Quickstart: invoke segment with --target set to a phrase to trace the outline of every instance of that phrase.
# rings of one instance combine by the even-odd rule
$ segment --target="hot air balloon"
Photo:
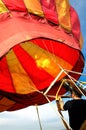
[[[44,0],[15,0],[15,2],[12,0],[11,1],[7,0],[0,0],[0,112],[5,111],[12,111],[27,107],[36,104],[40,105],[44,104],[48,102],[46,98],[46,93],[49,95],[55,95],[59,87],[60,83],[62,79],[67,77],[66,73],[64,73],[64,69],[69,70],[68,74],[73,77],[77,80],[81,76],[75,73],[70,73],[70,71],[81,72],[83,71],[84,63],[84,59],[83,55],[81,51],[82,45],[82,37],[80,27],[80,22],[77,14],[73,7],[70,5],[68,0],[52,0],[48,1]],[[64,94],[66,91],[65,87],[63,86],[60,91],[60,94]],[[49,87],[56,77],[56,81],[54,85],[48,90]],[[48,99],[53,100],[52,97]]]

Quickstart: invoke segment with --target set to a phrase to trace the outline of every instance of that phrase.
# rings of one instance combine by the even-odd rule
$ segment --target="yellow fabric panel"
[[[37,91],[37,90],[34,84],[25,71],[20,63],[12,50],[6,55],[6,56],[9,69],[10,73],[12,77],[14,89],[15,89],[16,93],[23,94],[27,94],[32,92]]]
[[[0,112],[5,111],[13,106],[15,103],[14,101],[10,100],[5,97],[3,97],[0,101]]]
[[[5,12],[9,12],[9,11],[6,7],[2,1],[3,0],[0,0],[0,14],[1,14]]]
[[[43,69],[47,72],[54,77],[56,77],[59,72],[60,72],[60,68],[59,68],[58,64],[62,65],[60,66],[66,69],[71,70],[73,66],[71,65],[67,62],[51,53],[50,52],[43,49],[36,45],[31,42],[26,42],[20,45],[22,46],[20,47],[24,48],[35,61],[39,69]],[[66,74],[64,74],[59,78],[61,78]]]
[[[38,15],[42,17],[44,16],[40,2],[40,0],[24,0],[24,2],[28,11],[28,12]]]
[[[58,16],[58,18],[60,25],[67,29],[69,31],[71,31],[71,24],[70,17],[70,13],[69,9],[70,9],[69,1],[67,0],[55,0],[56,4],[56,8]]]

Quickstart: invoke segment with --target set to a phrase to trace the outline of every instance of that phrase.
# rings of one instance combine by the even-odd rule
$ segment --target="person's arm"
[[[63,105],[64,107],[64,103],[61,97],[59,97],[59,100],[58,98],[57,103],[59,110],[64,110]]]
[[[63,98],[60,98],[59,102],[60,106],[60,109],[63,110],[64,110],[63,105],[64,107],[64,103],[62,99]]]

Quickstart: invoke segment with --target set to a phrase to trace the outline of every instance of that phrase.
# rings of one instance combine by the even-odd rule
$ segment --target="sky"
[[[4,112],[0,113],[0,129],[3,130],[40,130],[39,121],[38,122],[38,117],[37,113],[36,108],[35,106],[31,106],[29,107],[28,107],[24,109],[12,112]],[[38,107],[40,119],[41,120],[42,130],[65,130],[64,126],[61,120],[59,113],[57,112],[57,108],[54,100],[52,103],[53,104],[46,104]],[[84,44],[82,50],[83,56],[84,54],[85,61],[86,61],[86,25],[85,27],[86,19],[86,15],[85,17],[86,9],[86,0],[70,0],[71,5],[75,8],[79,16],[81,25],[81,28],[84,40]],[[64,117],[68,124],[68,114],[67,112],[63,112]],[[86,81],[86,77],[82,76],[79,78],[83,81]],[[85,63],[85,65],[83,73],[86,73],[86,62]]]

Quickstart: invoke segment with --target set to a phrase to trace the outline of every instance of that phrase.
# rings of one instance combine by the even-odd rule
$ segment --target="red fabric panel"
[[[9,18],[10,17],[10,13],[9,12],[5,12],[5,13],[0,14],[0,22],[5,20]]]
[[[2,58],[2,60],[0,60],[0,90],[3,90],[9,92],[15,92],[14,88],[13,87],[11,76],[9,72],[9,69],[7,63],[6,58]]]
[[[14,0],[16,1],[12,0],[3,0],[4,4],[6,5],[9,10],[21,11],[19,12],[24,11],[26,11],[27,10],[24,4],[24,1],[22,0]]]
[[[46,19],[50,20],[52,23],[59,24],[58,21],[58,17],[56,12],[56,8],[55,1],[54,0],[50,0],[50,2],[48,1],[41,0],[41,4],[43,5],[41,5]]]
[[[84,66],[84,58],[81,52],[78,53],[80,53],[79,56],[79,57],[74,67],[73,66],[73,71],[77,72],[81,72],[79,73],[83,72]],[[69,73],[69,75],[70,75],[76,79],[79,80],[77,79],[81,76],[78,74]]]
[[[80,30],[81,32],[80,27],[80,23],[78,15],[72,6],[70,9],[71,22],[72,32],[77,40],[81,39],[80,38]]]

